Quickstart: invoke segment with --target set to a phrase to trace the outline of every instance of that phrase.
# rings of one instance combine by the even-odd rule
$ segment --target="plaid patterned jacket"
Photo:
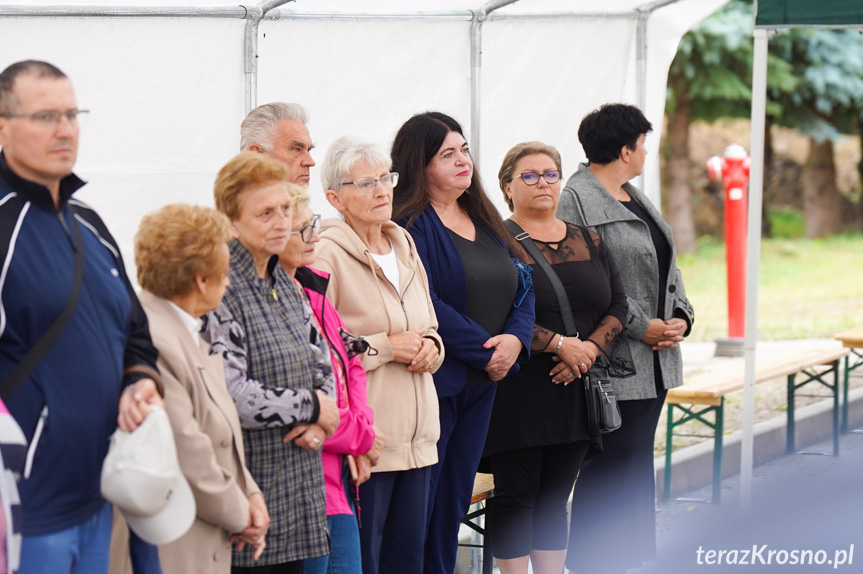
[[[323,555],[329,553],[325,508],[325,492],[320,453],[283,443],[283,438],[293,424],[309,422],[316,417],[317,400],[313,393],[318,389],[333,395],[333,379],[328,349],[311,321],[311,309],[274,257],[270,262],[268,279],[258,277],[251,254],[235,240],[229,243],[231,256],[230,285],[219,309],[206,317],[202,337],[213,345],[211,352],[224,355],[227,385],[238,408],[245,442],[247,466],[263,493],[271,519],[266,549],[259,561],[253,562],[251,547],[233,555],[233,565],[242,567],[274,565]]]

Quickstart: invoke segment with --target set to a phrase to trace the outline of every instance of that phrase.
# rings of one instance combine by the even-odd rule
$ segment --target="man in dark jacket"
[[[112,512],[100,495],[100,472],[112,432],[119,426],[129,432],[141,422],[153,405],[162,406],[156,366],[157,354],[150,339],[146,318],[127,278],[117,245],[95,211],[71,196],[85,183],[72,173],[78,146],[78,118],[87,112],[78,109],[71,82],[59,69],[45,62],[27,61],[13,64],[0,73],[0,314],[0,387],[11,413],[24,432],[29,444],[23,476],[19,484],[22,506],[22,543],[21,573],[107,572]],[[9,388],[9,376],[25,357],[63,312],[74,289],[77,250],[83,250],[83,272],[74,312],[57,338],[19,385]]]

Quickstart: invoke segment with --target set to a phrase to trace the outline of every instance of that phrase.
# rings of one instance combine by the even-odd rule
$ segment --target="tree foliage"
[[[728,4],[692,29],[681,39],[677,54],[670,67],[667,106],[667,111],[672,112],[682,98],[692,103],[692,119],[702,119],[709,122],[722,117],[750,117],[751,85],[753,54],[753,3],[746,0],[731,0]],[[768,57],[768,86],[779,95],[794,91],[799,80],[794,76],[791,64],[771,53]],[[768,107],[768,114],[772,116],[783,115],[780,101],[770,101]]]
[[[768,84],[769,99],[781,106],[783,112],[777,123],[795,128],[819,142],[837,137],[839,133],[849,133],[857,131],[857,123],[863,108],[863,36],[856,30],[797,29],[778,33],[770,40],[770,53],[790,66],[793,74],[800,79],[795,90],[789,91],[776,90]]]

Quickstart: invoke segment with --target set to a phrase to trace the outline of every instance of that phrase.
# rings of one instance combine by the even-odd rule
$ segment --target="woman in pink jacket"
[[[371,465],[375,464],[383,446],[384,436],[373,428],[373,414],[366,402],[366,376],[359,355],[363,350],[357,340],[350,335],[336,310],[325,296],[330,274],[309,267],[315,260],[315,244],[319,241],[320,216],[312,213],[307,192],[299,186],[289,186],[292,198],[293,225],[291,235],[285,250],[280,257],[281,265],[307,297],[315,317],[329,344],[337,390],[336,397],[340,415],[340,424],[334,434],[323,443],[322,459],[326,489],[326,507],[330,544],[330,555],[304,561],[304,574],[353,574],[361,571],[359,535],[355,504],[359,484],[368,479]],[[359,465],[354,457],[361,459]]]

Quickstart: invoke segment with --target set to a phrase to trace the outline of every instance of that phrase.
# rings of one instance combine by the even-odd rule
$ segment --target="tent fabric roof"
[[[520,141],[541,140],[560,149],[566,174],[572,173],[584,156],[576,135],[579,121],[588,112],[611,100],[640,104],[656,131],[650,136],[643,188],[657,202],[660,194],[658,153],[665,103],[667,71],[682,34],[728,0],[522,0],[491,12],[481,28],[481,58],[474,58],[474,18],[492,3],[482,0],[299,0],[282,5],[258,22],[255,47],[245,49],[251,21],[242,19],[246,7],[260,6],[260,0],[30,0],[0,5],[0,70],[18,60],[37,58],[57,64],[73,81],[79,106],[92,110],[82,137],[76,171],[89,182],[80,198],[97,208],[113,231],[130,265],[133,234],[143,214],[175,201],[211,204],[214,173],[238,151],[239,127],[249,102],[294,101],[309,109],[315,161],[321,163],[331,142],[350,133],[388,146],[400,125],[417,111],[440,110],[457,119],[467,131],[477,125],[477,136],[469,141],[487,192],[504,215],[508,213],[497,185],[497,170],[506,151]],[[336,214],[323,195],[318,166],[312,168],[311,208],[329,217]]]
[[[755,26],[761,28],[783,28],[844,27],[855,27],[863,25],[863,2],[859,0],[758,0]]]
[[[281,6],[280,11],[292,14],[313,14],[317,15],[334,14],[346,16],[361,14],[419,14],[427,15],[463,12],[477,12],[488,4],[488,0],[406,0],[293,0]],[[676,2],[677,0],[594,0],[569,0],[563,3],[558,0],[523,0],[501,8],[496,14],[513,16],[545,13],[554,14],[562,12],[584,14],[622,14],[643,11],[648,12]],[[149,8],[161,7],[220,8],[234,8],[240,5],[253,6],[261,4],[261,0],[178,0],[90,0],[82,2],[78,0],[23,0],[5,3],[7,7],[17,4],[33,7],[42,6],[59,6],[80,8],[95,7],[139,6]]]

